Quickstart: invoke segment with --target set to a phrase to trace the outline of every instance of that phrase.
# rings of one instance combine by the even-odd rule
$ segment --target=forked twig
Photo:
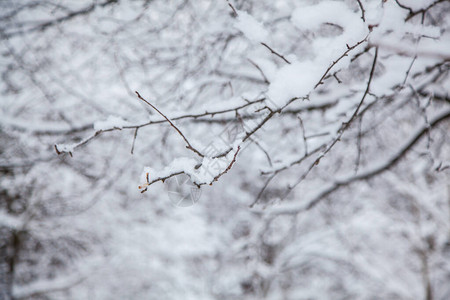
[[[347,47],[347,49],[341,56],[331,63],[331,64],[320,79],[317,83],[314,88],[316,89],[319,85],[323,84],[323,81],[333,67],[342,59],[347,56],[350,51],[354,49],[361,44],[367,41],[369,35],[366,36],[366,37],[352,46],[346,45]]]
[[[238,146],[236,151],[231,162],[225,170],[217,175],[210,184],[211,185],[213,185],[211,184],[219,179],[219,178],[230,170],[234,164],[236,160],[237,154],[238,154],[240,150],[240,146]]]

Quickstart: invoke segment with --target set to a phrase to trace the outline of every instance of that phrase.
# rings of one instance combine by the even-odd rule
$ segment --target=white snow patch
[[[314,5],[297,8],[293,13],[291,19],[292,23],[298,28],[302,30],[318,30],[322,24],[331,24],[342,29],[342,33],[338,34],[330,39],[331,38],[316,38],[315,41],[326,40],[330,43],[343,44],[340,46],[345,46],[345,44],[353,44],[362,39],[368,32],[366,27],[359,14],[354,12],[343,2],[331,1],[324,1]],[[319,48],[315,47],[319,54],[328,48]]]
[[[272,109],[276,109],[283,106],[291,99],[295,97],[301,97],[305,96],[312,91],[324,72],[324,68],[316,63],[311,61],[307,61],[303,62],[295,62],[278,70],[272,82],[269,87],[267,94],[271,101],[270,103]]]
[[[56,144],[56,147],[59,152],[66,153],[73,152],[77,144]]]
[[[192,181],[198,184],[203,183],[212,183],[215,177],[224,171],[231,163],[237,150],[237,141],[233,146],[233,150],[228,153],[225,157],[218,158],[204,157],[201,162],[201,166],[199,161],[193,158],[189,158],[185,157],[176,159],[163,169],[161,170],[157,170],[150,167],[145,167],[141,177],[141,182],[147,182],[147,172],[149,175],[149,181],[151,182],[156,179],[160,178],[164,178],[174,174],[182,172],[190,177]]]
[[[236,22],[235,27],[241,31],[250,41],[255,42],[262,42],[266,40],[269,35],[267,31],[260,22],[259,22],[246,12],[244,11],[237,11],[238,13],[237,24]]]

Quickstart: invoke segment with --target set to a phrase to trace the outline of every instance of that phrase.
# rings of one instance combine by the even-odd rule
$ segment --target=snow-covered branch
[[[367,180],[394,167],[430,129],[438,125],[442,122],[450,119],[450,109],[447,109],[430,119],[429,124],[422,125],[418,128],[396,152],[387,159],[372,166],[367,167],[358,174],[354,175],[338,177],[333,183],[328,184],[328,186],[317,192],[316,196],[302,204],[285,205],[271,209],[270,213],[275,215],[282,214],[297,214],[301,212],[309,210],[313,208],[324,199],[332,193],[343,187],[359,181]]]

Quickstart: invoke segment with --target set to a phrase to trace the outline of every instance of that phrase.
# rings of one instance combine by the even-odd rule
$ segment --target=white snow
[[[313,89],[332,62],[342,55],[347,49],[347,45],[353,45],[364,39],[368,32],[367,28],[359,16],[352,11],[345,3],[334,1],[326,1],[316,4],[297,8],[293,13],[291,19],[292,23],[298,28],[305,31],[314,31],[319,30],[321,25],[325,24],[332,24],[343,30],[334,36],[330,37],[323,37],[319,36],[314,39],[310,46],[310,51],[313,58],[299,58],[297,62],[293,61],[291,65],[284,66],[277,71],[268,90],[267,95],[278,107],[282,107],[291,99],[295,97],[303,97],[309,94]],[[338,62],[334,67],[334,71],[347,66],[349,62],[349,57],[345,57]]]
[[[413,56],[417,55],[441,58],[450,58],[450,44],[447,38],[441,37],[440,27],[426,26],[419,24],[405,23],[404,20],[408,14],[406,10],[391,2],[384,3],[384,5],[379,17],[378,26],[374,28],[373,32],[370,37],[370,43],[378,46],[391,52],[402,55]],[[410,38],[406,39],[405,37],[412,37],[417,38],[424,36],[417,42]]]
[[[56,147],[59,152],[66,153],[73,152],[77,145],[78,144],[56,144]]]
[[[237,11],[238,13],[237,24],[236,22],[235,27],[241,31],[250,41],[255,42],[261,42],[266,41],[269,35],[267,31],[263,25],[245,11]]]
[[[164,178],[174,174],[182,172],[190,177],[192,181],[198,184],[202,184],[206,183],[209,184],[213,182],[215,177],[224,171],[231,163],[237,150],[238,142],[233,145],[233,150],[228,153],[225,157],[216,158],[204,157],[201,162],[193,158],[183,157],[175,159],[167,166],[161,170],[159,170],[149,167],[145,167],[143,172],[141,175],[141,181],[144,187],[147,180],[147,172],[149,175],[149,181],[151,182],[156,179],[160,178]]]
[[[289,65],[285,66],[278,70],[268,90],[267,95],[270,100],[269,104],[273,110],[283,106],[291,99],[295,97],[301,97],[305,96],[314,89],[314,87],[325,70],[323,65],[319,65],[312,61],[306,61],[302,62],[295,62]]]
[[[359,15],[355,13],[343,2],[331,1],[324,1],[314,5],[297,8],[293,13],[291,19],[292,23],[298,28],[303,31],[318,31],[322,25],[326,24],[340,29],[342,32],[331,37],[316,37],[313,42],[312,46],[316,55],[325,59],[330,57],[329,55],[336,49],[340,50],[345,48],[347,44],[351,45],[361,40],[367,34],[368,30]]]
[[[149,181],[159,178],[163,178],[175,173],[184,172],[189,175],[194,173],[195,167],[198,163],[198,161],[192,158],[185,157],[181,157],[174,160],[167,166],[161,170],[159,170],[149,167],[145,167],[141,177],[141,182],[146,182],[146,174],[149,173]]]
[[[402,5],[406,7],[408,7],[415,11],[425,8],[432,4],[432,2],[436,2],[435,1],[425,0],[398,0],[398,2]]]
[[[291,19],[294,25],[300,29],[305,30],[317,30],[321,25],[326,23],[340,26],[343,30],[343,35],[350,37],[358,34],[362,25],[362,19],[349,8],[344,2],[332,1],[324,1],[314,5],[297,8],[293,13]]]

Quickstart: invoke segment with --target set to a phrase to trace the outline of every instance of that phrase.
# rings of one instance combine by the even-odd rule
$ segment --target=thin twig
[[[159,181],[162,181],[163,183],[168,179],[175,176],[180,175],[186,173],[183,171],[179,171],[166,176],[160,177],[157,178],[151,181],[149,179],[149,175],[147,172],[146,177],[146,183],[143,185],[138,187],[140,190],[141,188],[141,193],[143,193],[147,191],[149,186]]]
[[[244,142],[249,138],[264,125],[267,121],[271,119],[276,112],[275,111],[271,111],[252,131],[246,133],[246,134],[242,140],[242,142]]]
[[[264,185],[261,189],[254,201],[248,206],[251,208],[255,207],[254,206],[259,200],[268,186],[269,184],[277,174],[278,173],[274,173],[267,179]]]
[[[417,55],[416,55],[411,62],[410,66],[409,66],[407,71],[406,72],[404,80],[402,84],[402,87],[404,87],[404,85],[405,85],[411,70],[413,65],[417,58]]]
[[[275,177],[283,171],[286,170],[296,164],[299,164],[313,154],[317,152],[324,147],[323,144],[322,146],[318,147],[310,152],[311,153],[305,153],[305,155],[301,158],[300,159],[293,162],[288,165],[272,171],[266,172],[261,172],[261,175],[266,175],[271,174],[271,175],[266,181],[264,185],[261,189],[254,201],[251,203],[249,207],[252,208],[259,200],[270,183]]]
[[[363,21],[363,22],[367,21],[365,19],[365,10],[360,0],[357,0],[359,6],[361,10],[361,14],[362,14],[361,18]]]
[[[252,138],[250,138],[251,142],[255,144],[265,155],[268,161],[270,167],[274,166],[273,165],[269,154],[268,153],[258,141]]]
[[[269,46],[265,43],[261,41],[260,40],[260,44],[265,47],[269,50],[271,51],[271,53],[277,56],[285,61],[286,63],[291,64],[284,56],[275,51]],[[230,0],[227,0],[228,5],[230,6],[236,16],[239,16],[236,9],[234,7],[229,1]]]
[[[355,165],[355,174],[357,173],[360,165],[361,160],[362,148],[362,122],[363,118],[362,115],[359,119],[358,126],[357,145],[357,155]]]
[[[285,57],[274,50],[269,46],[266,43],[262,42],[261,41],[261,45],[265,47],[273,54],[277,56],[283,60],[288,64],[290,64],[292,63],[285,58]]]
[[[248,59],[249,62],[254,66],[255,66],[260,73],[263,78],[264,82],[268,84],[270,84],[270,82],[266,76],[265,75],[261,68],[260,68],[258,64],[257,64],[253,61],[250,59]]]
[[[366,86],[366,89],[361,100],[356,109],[351,117],[340,130],[344,130],[348,128],[357,115],[365,99],[369,92],[371,83],[373,78],[378,56],[378,47],[375,48],[375,53],[371,69],[369,76],[368,82]]]
[[[234,7],[229,1],[230,0],[227,0],[228,5],[229,5],[236,16],[238,16],[238,15],[237,11]]]
[[[314,88],[316,89],[319,85],[323,84],[323,81],[328,74],[331,69],[342,59],[347,56],[350,51],[354,49],[361,44],[367,41],[368,35],[364,38],[364,39],[356,43],[355,45],[351,46],[347,45],[347,49],[339,58],[332,62],[332,63],[328,68],[320,79],[317,83]]]
[[[138,126],[135,130],[134,134],[133,139],[131,150],[131,154],[135,153],[134,152],[135,142],[137,137],[137,133],[138,133],[139,128]]]
[[[192,151],[201,157],[204,157],[204,155],[192,146],[190,143],[178,127],[174,125],[174,123],[158,109],[152,104],[145,99],[136,91],[135,92],[139,99],[143,101],[150,106],[155,110],[163,117],[168,121],[171,126],[175,129],[184,140],[185,141],[187,145],[186,148]]]
[[[302,132],[303,139],[304,143],[305,151],[304,150],[305,157],[308,153],[307,141],[305,129],[302,118],[301,119],[300,115],[297,115],[298,120],[299,118],[300,125]]]
[[[240,150],[240,146],[238,146],[236,151],[231,162],[225,170],[217,175],[210,184],[211,186],[213,182],[218,181],[219,178],[230,170],[234,164],[236,160],[236,158]]]
[[[334,147],[341,138],[344,133],[349,127],[357,116],[360,109],[365,99],[369,92],[371,83],[373,78],[378,56],[378,48],[375,48],[375,53],[373,62],[365,92],[364,93],[361,100],[358,105],[356,109],[348,121],[342,124],[341,128],[339,129],[337,137],[330,144],[316,159],[309,167],[307,170],[299,179],[293,186],[289,186],[286,193],[282,199],[285,199],[295,187],[299,185],[308,175],[315,166],[319,164],[321,159]]]
[[[274,173],[279,173],[292,167],[295,165],[300,164],[309,157],[314,154],[325,148],[326,145],[324,144],[321,145],[312,150],[308,153],[300,158],[295,160],[275,169],[264,171],[261,172],[261,175],[268,175]]]

